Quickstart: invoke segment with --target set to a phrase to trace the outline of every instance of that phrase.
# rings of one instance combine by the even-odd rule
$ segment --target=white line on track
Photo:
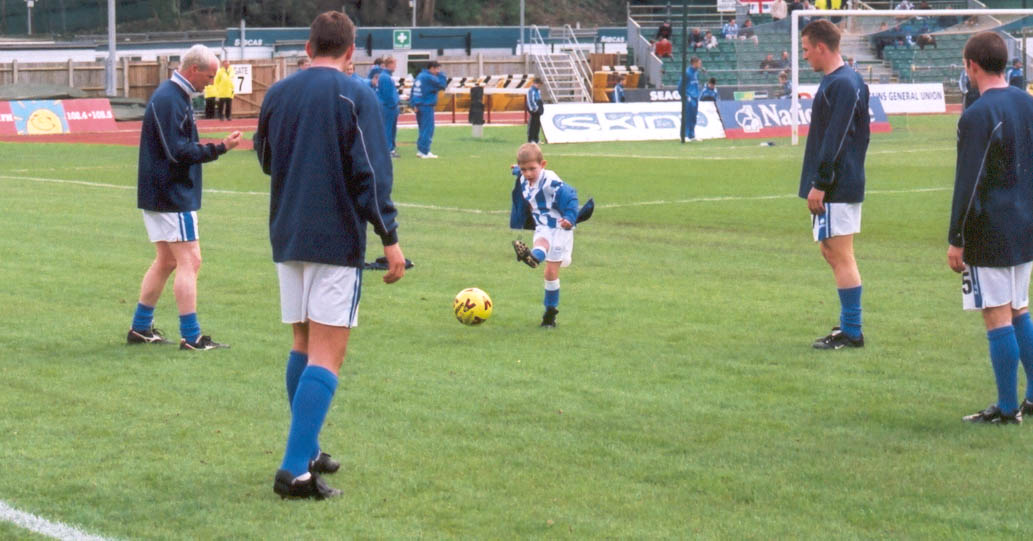
[[[605,204],[596,205],[600,208],[612,209],[645,206],[670,205],[710,202],[741,201],[756,201],[798,198],[795,193],[781,193],[783,194],[748,196],[714,196],[667,200],[640,201],[636,202]],[[109,188],[124,190],[135,190],[136,186],[119,185],[78,180],[0,175],[0,179],[23,180],[37,182],[81,185],[90,187]],[[414,203],[396,203],[397,207],[475,214],[506,214],[509,210],[494,210],[470,209]],[[952,187],[933,187],[898,190],[866,190],[867,195],[905,194],[950,191]],[[203,191],[208,193],[262,196],[268,196],[268,192],[206,189]]]
[[[50,538],[68,541],[107,541],[106,538],[87,533],[77,528],[58,522],[50,521],[29,513],[21,511],[12,507],[0,499],[0,521],[7,522],[24,529]]]

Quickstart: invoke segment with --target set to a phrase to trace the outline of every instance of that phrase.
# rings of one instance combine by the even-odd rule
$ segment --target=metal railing
[[[567,51],[578,77],[581,81],[585,97],[585,101],[589,101],[592,94],[592,76],[590,64],[585,56],[576,34],[569,24],[563,26],[563,32],[561,36],[566,41],[564,49]]]
[[[530,53],[534,61],[551,102],[567,101],[572,98],[576,101],[589,101],[591,96],[586,87],[583,79],[579,76],[575,61],[569,53],[557,54],[551,54],[545,40],[542,36],[538,26],[532,24],[530,35],[531,44]],[[560,66],[556,64],[556,59],[561,59],[567,66]]]

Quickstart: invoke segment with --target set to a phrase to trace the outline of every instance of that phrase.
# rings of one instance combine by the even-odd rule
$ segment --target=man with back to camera
[[[272,85],[264,98],[254,142],[263,171],[270,175],[270,240],[279,279],[282,321],[292,325],[293,341],[285,372],[286,391],[291,410],[291,422],[283,460],[274,478],[274,492],[284,498],[329,498],[341,492],[328,486],[318,475],[338,471],[340,464],[321,451],[318,438],[336,390],[352,327],[357,325],[368,223],[380,238],[389,267],[382,280],[391,284],[404,276],[404,257],[398,243],[396,209],[390,198],[393,181],[392,165],[377,98],[363,80],[343,74],[354,52],[355,27],[345,14],[331,10],[320,15],[312,23],[306,48],[312,66]]]
[[[156,256],[143,278],[138,302],[127,338],[127,344],[167,344],[163,334],[152,326],[154,309],[170,275],[175,271],[174,292],[180,319],[180,350],[204,350],[227,347],[202,334],[197,315],[197,278],[201,263],[197,213],[201,206],[202,190],[202,163],[213,161],[240,143],[241,133],[236,130],[217,144],[199,142],[191,101],[193,95],[212,82],[218,68],[218,60],[213,52],[203,45],[194,45],[183,55],[181,63],[170,79],[161,83],[148,102],[141,130],[138,171],[138,206],[141,210],[149,239],[155,246]]]
[[[963,112],[958,123],[956,176],[948,238],[947,258],[950,269],[962,274],[962,297],[964,310],[981,310],[987,334],[990,359],[997,387],[997,401],[984,410],[964,417],[968,423],[1021,424],[1023,414],[1033,414],[1033,331],[1028,309],[1030,271],[1033,266],[1033,155],[1033,98],[1024,91],[1009,85],[1004,76],[1008,48],[1000,36],[992,32],[980,32],[970,38],[963,49],[964,66],[970,80],[978,87],[980,97]],[[1017,400],[1017,369],[1021,360],[1027,379],[1026,397],[1020,406]]]
[[[396,137],[397,129],[399,94],[392,75],[397,64],[393,56],[385,56],[383,62],[383,67],[377,76],[378,81],[375,87],[377,96],[382,108],[384,126],[391,157],[395,158],[399,157],[396,148]]]
[[[812,230],[814,241],[819,242],[822,255],[833,270],[841,306],[840,325],[833,327],[830,334],[813,342],[813,348],[827,350],[863,347],[861,294],[862,281],[854,255],[853,236],[860,232],[862,203],[865,190],[865,159],[870,136],[869,91],[861,76],[847,66],[839,52],[840,30],[828,20],[814,20],[801,31],[801,44],[804,56],[814,70],[825,74],[815,94],[800,181],[799,196],[805,199],[812,217]]]

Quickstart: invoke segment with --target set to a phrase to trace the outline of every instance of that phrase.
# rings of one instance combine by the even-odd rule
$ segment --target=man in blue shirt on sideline
[[[270,175],[270,242],[279,280],[282,322],[292,325],[293,343],[286,365],[285,383],[292,416],[283,461],[274,478],[274,492],[284,498],[330,498],[341,492],[328,486],[317,474],[336,472],[341,465],[321,450],[318,438],[336,390],[352,327],[357,326],[368,223],[380,239],[389,267],[382,280],[390,284],[403,278],[405,262],[398,242],[396,209],[391,199],[393,172],[378,99],[366,84],[343,73],[354,52],[355,27],[345,14],[333,10],[319,15],[312,24],[306,48],[312,66],[271,85],[262,104],[254,144],[263,171]]]
[[[127,338],[127,344],[167,344],[161,332],[153,328],[154,309],[170,275],[175,271],[174,293],[179,313],[181,339],[180,350],[204,350],[227,347],[202,334],[196,311],[197,295],[196,283],[201,263],[197,213],[201,206],[202,190],[202,163],[213,161],[240,143],[241,133],[235,130],[219,144],[199,143],[191,102],[192,96],[212,82],[218,68],[218,59],[212,51],[203,45],[194,45],[184,54],[180,65],[171,78],[161,83],[148,102],[141,130],[138,172],[138,202],[150,240],[155,246],[156,256],[143,278],[138,302]]]
[[[1033,98],[1024,91],[1009,85],[1003,74],[1007,59],[1007,45],[995,32],[980,32],[970,38],[963,51],[964,66],[969,78],[978,88],[980,97],[963,112],[958,123],[956,178],[948,236],[947,260],[951,269],[962,274],[962,297],[964,310],[981,310],[987,334],[990,359],[997,387],[997,401],[984,410],[964,417],[968,423],[1021,424],[1023,415],[1033,414],[1033,331],[1028,309],[1030,272],[1033,267],[1033,154]],[[1017,369],[1021,360],[1027,379],[1026,397],[1020,405],[1017,399]]]
[[[436,61],[431,61],[426,68],[417,75],[414,81],[410,102],[415,111],[418,125],[417,156],[424,159],[439,157],[431,152],[431,146],[435,124],[434,111],[438,98],[438,92],[445,89],[447,83],[447,79],[444,74],[440,73],[440,63]]]
[[[541,117],[544,111],[544,104],[540,90],[540,80],[535,78],[532,83],[525,96],[525,106],[528,113],[528,122],[527,143],[539,143],[541,127]]]
[[[386,56],[383,62],[383,67],[377,76],[378,81],[375,87],[376,93],[381,105],[386,136],[391,156],[395,158],[399,157],[396,148],[396,141],[399,95],[398,91],[393,79],[393,72],[396,66],[396,60],[391,56]]]
[[[700,94],[699,74],[702,64],[700,58],[693,56],[690,61],[690,66],[686,69],[679,86],[679,92],[684,104],[683,127],[684,125],[684,136],[686,141],[693,142],[698,141],[695,136],[695,129],[697,121],[698,105]]]
[[[1026,83],[1023,74],[1022,63],[1020,59],[1017,58],[1012,60],[1012,66],[1006,70],[1005,79],[1009,85],[1014,86],[1020,89],[1025,90]]]
[[[870,137],[869,90],[860,75],[845,64],[839,50],[840,32],[836,25],[825,19],[810,22],[801,32],[801,44],[804,56],[814,70],[825,74],[814,96],[798,195],[805,199],[812,218],[812,233],[815,242],[819,242],[822,255],[833,271],[841,306],[840,325],[833,327],[831,333],[814,341],[813,348],[825,350],[863,347],[861,295],[862,284],[853,249],[853,236],[860,232],[862,203],[865,191],[865,159]]]

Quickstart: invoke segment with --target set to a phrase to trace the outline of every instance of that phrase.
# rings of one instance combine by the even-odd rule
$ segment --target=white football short
[[[966,264],[965,270],[962,274],[962,293],[964,310],[980,310],[1005,305],[1010,303],[1012,308],[1018,310],[1029,305],[1029,296],[1028,292],[1033,261],[1009,267],[973,267]]]
[[[289,324],[313,321],[325,325],[350,328],[357,326],[362,273],[359,268],[307,262],[289,261],[276,264],[279,279],[282,321]]]
[[[861,229],[861,203],[825,203],[825,213],[821,215],[812,215],[812,229],[814,241],[819,242],[832,237],[849,235],[859,233]]]
[[[150,242],[186,242],[199,240],[197,215],[196,211],[186,212],[159,212],[143,210],[143,218]]]
[[[572,260],[572,253],[574,244],[573,233],[573,229],[567,230],[560,227],[552,228],[542,225],[538,225],[535,230],[533,244],[537,245],[539,239],[545,239],[548,243],[549,248],[546,254],[546,261],[558,261],[562,262],[561,267],[565,267],[569,266]]]

